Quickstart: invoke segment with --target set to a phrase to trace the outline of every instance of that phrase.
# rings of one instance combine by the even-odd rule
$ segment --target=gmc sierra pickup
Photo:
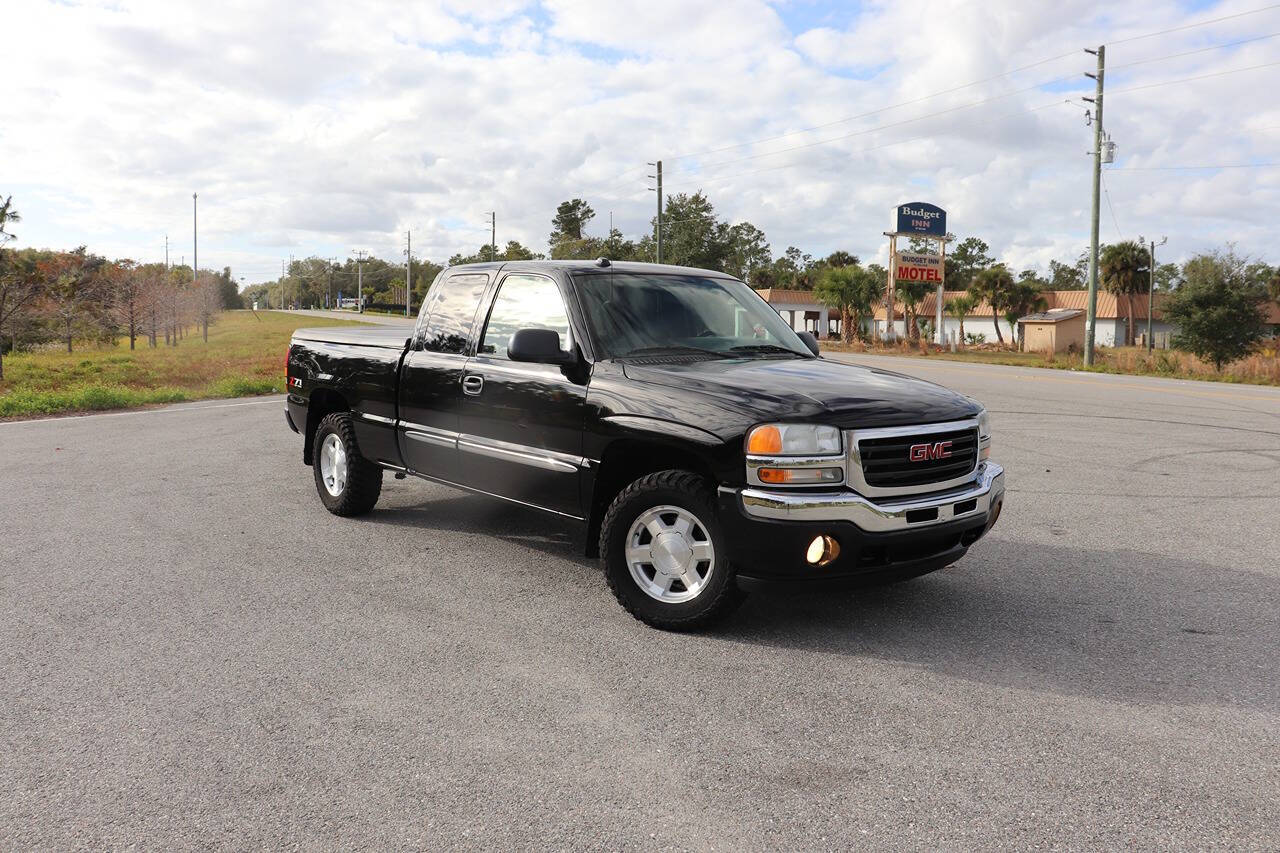
[[[603,260],[469,264],[446,269],[432,282],[414,328],[303,329],[295,332],[286,357],[288,425],[303,436],[303,463],[312,466],[320,500],[335,515],[354,516],[373,510],[387,470],[503,499],[585,523],[589,554],[600,557],[608,584],[623,607],[650,626],[691,629],[724,614],[760,581],[846,578],[858,584],[888,583],[934,571],[958,560],[997,521],[1004,496],[1003,468],[990,460],[989,418],[980,403],[936,385],[887,371],[824,360],[812,335],[796,332],[748,286],[726,274],[706,270]]]

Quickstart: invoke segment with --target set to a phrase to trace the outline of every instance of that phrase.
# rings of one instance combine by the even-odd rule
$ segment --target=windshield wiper
[[[641,357],[690,355],[694,354],[716,358],[724,358],[729,357],[726,353],[698,347],[682,345],[669,345],[665,346],[656,346],[634,349],[621,356],[622,358]]]
[[[755,344],[734,346],[729,348],[729,352],[758,353],[779,353],[801,357],[805,357],[804,354],[790,348],[774,344],[763,344]]]

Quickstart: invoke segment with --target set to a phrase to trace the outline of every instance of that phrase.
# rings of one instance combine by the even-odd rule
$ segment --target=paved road
[[[683,848],[1227,847],[1275,849],[1280,818],[1280,567],[1280,392],[1268,389],[879,358],[867,360],[942,380],[989,403],[997,430],[995,455],[1009,469],[1010,495],[1000,526],[955,567],[898,587],[861,594],[782,593],[754,596],[722,629],[693,637],[660,633],[634,622],[614,603],[572,526],[431,486],[388,479],[380,508],[364,520],[339,520],[323,512],[277,399],[208,403],[137,413],[0,425],[0,847],[181,846]]]
[[[372,313],[358,314],[353,311],[305,310],[293,310],[286,313],[292,316],[310,316],[328,319],[349,320],[354,323],[370,323],[382,325],[406,325],[411,326],[416,322],[416,318],[409,318]]]

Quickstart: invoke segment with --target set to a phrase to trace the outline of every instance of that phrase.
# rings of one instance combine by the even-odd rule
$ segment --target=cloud
[[[274,275],[287,254],[345,255],[355,247],[396,259],[411,227],[416,252],[438,260],[488,241],[487,210],[498,210],[499,236],[543,249],[556,203],[580,195],[628,234],[644,233],[653,211],[646,162],[662,158],[668,192],[706,191],[724,215],[761,226],[777,253],[791,244],[819,256],[839,247],[882,260],[890,210],[901,200],[925,199],[949,209],[952,231],[980,236],[1015,267],[1074,257],[1088,241],[1090,133],[1078,95],[1089,94],[1091,58],[1079,48],[1109,39],[1107,126],[1122,153],[1117,168],[1280,160],[1280,111],[1260,95],[1280,81],[1274,68],[1143,89],[1137,87],[1277,60],[1280,38],[1167,57],[1273,32],[1280,13],[1269,12],[1131,42],[1121,38],[1241,11],[1230,4],[1195,9],[1167,1],[1102,7],[1087,2],[938,4],[926,14],[907,3],[769,4],[753,0],[691,5],[670,0],[412,3],[316,1],[304,9],[282,2],[197,3],[190,0],[123,0],[75,5],[22,0],[5,12],[10,87],[0,101],[0,187],[24,213],[22,244],[75,246],[144,259],[155,258],[166,234],[189,243],[191,192],[201,193],[201,259],[218,266],[233,262],[250,278]],[[1173,258],[1231,240],[1275,263],[1272,224],[1280,214],[1280,168],[1213,172],[1117,171],[1106,176],[1113,209],[1103,206],[1103,239],[1167,232]]]

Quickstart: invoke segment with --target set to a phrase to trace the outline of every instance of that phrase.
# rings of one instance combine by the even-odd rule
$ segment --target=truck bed
[[[326,327],[297,329],[293,334],[294,340],[355,346],[367,346],[403,350],[407,339],[412,335],[413,327],[407,325],[403,327],[362,325],[349,327]]]

